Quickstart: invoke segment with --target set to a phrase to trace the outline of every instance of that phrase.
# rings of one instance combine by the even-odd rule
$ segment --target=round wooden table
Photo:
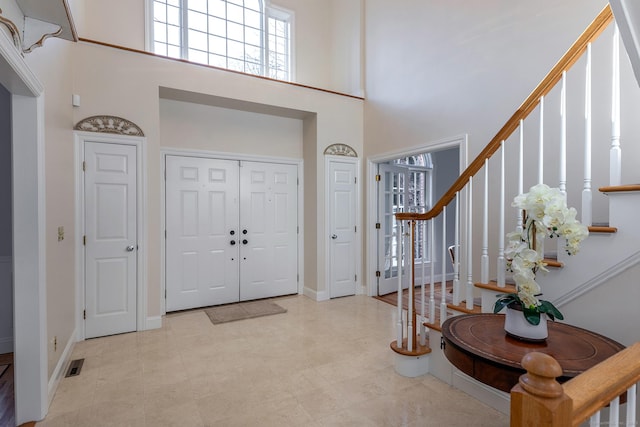
[[[549,336],[545,342],[526,342],[508,336],[504,330],[504,314],[471,314],[457,316],[447,319],[442,326],[443,343],[445,356],[456,368],[483,383],[508,393],[517,382],[520,376],[525,372],[520,363],[524,354],[535,351],[545,353],[555,358],[563,368],[563,376],[557,379],[561,383],[581,373],[623,349],[623,345],[599,334],[563,323],[548,321]]]

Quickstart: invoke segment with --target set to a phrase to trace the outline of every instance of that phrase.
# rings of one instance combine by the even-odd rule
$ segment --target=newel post
[[[555,379],[562,375],[562,368],[554,358],[546,354],[537,352],[532,352],[525,355],[521,362],[522,367],[528,371],[521,376],[518,384],[511,389],[511,404],[510,427],[528,426],[564,427],[572,425],[572,401],[564,392],[563,387]]]

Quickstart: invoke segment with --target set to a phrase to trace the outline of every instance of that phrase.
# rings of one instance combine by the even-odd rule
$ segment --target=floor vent
[[[83,365],[84,361],[84,359],[78,359],[71,361],[69,368],[65,376],[66,377],[70,377],[79,375]]]

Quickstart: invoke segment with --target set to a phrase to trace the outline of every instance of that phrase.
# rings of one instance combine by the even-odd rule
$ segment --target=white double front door
[[[297,165],[240,161],[166,155],[166,311],[172,311],[297,293],[298,226],[297,219]]]

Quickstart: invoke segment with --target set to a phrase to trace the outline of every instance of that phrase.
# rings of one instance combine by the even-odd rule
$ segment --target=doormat
[[[205,309],[204,311],[210,319],[213,324],[218,324],[260,317],[288,312],[284,308],[268,300],[253,301],[213,307]]]
[[[0,366],[0,376],[1,378],[10,365],[8,364],[3,364],[1,365]]]

